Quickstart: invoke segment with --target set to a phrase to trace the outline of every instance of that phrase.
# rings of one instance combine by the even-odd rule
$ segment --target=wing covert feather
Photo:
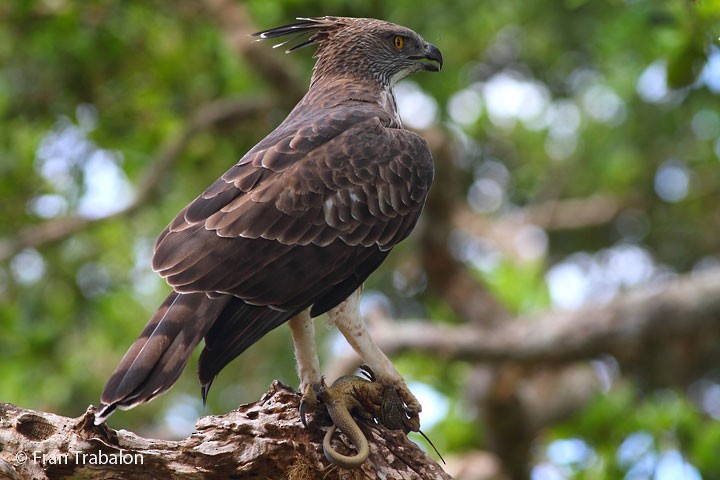
[[[330,115],[323,117],[328,125],[309,124],[288,132],[275,134],[275,143],[262,142],[179,214],[158,238],[152,266],[180,293],[203,291],[232,294],[253,305],[264,305],[286,310],[305,308],[322,298],[332,298],[321,303],[326,306],[334,302],[340,291],[357,288],[385,257],[390,249],[409,234],[417,221],[432,180],[432,163],[427,145],[421,137],[406,130],[385,127],[378,116],[366,118],[356,116],[341,129],[342,118]]]

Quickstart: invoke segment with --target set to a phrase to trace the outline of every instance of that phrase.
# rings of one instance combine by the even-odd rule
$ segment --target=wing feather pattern
[[[175,289],[122,360],[102,395],[101,420],[117,407],[128,408],[162,393],[174,382],[202,336],[206,343],[200,358],[199,375],[205,397],[213,379],[225,365],[269,331],[308,307],[314,317],[337,305],[361,285],[382,262],[394,246],[408,235],[417,221],[432,180],[432,161],[425,141],[416,134],[395,127],[393,119],[383,110],[362,105],[344,109],[341,105],[318,112],[306,111],[303,119],[292,115],[190,204],[162,231],[155,245],[153,267]]]

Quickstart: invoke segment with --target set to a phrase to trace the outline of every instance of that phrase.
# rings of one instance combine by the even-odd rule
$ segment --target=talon
[[[308,428],[308,423],[306,417],[309,408],[312,409],[317,405],[318,401],[315,388],[316,384],[301,387],[302,394],[302,398],[300,403],[299,412],[302,424],[306,428]]]
[[[420,403],[404,383],[401,385],[396,385],[395,387],[401,399],[408,409],[412,411],[416,415],[422,411],[422,407]]]
[[[418,432],[420,429],[420,424],[419,413],[422,409],[420,403],[416,400],[409,403],[404,400],[405,404],[403,407],[406,417],[404,420],[405,428],[410,431]],[[412,398],[414,399],[414,395]]]
[[[369,381],[374,382],[377,380],[375,374],[371,368],[367,365],[364,364],[359,367],[360,373],[364,375]]]
[[[299,412],[301,420],[302,423],[305,428],[308,428],[308,423],[306,419],[306,414],[308,402],[303,398],[300,403]]]

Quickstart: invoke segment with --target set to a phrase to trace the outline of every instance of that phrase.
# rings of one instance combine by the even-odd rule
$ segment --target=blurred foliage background
[[[308,16],[333,15],[383,18],[412,28],[443,51],[446,68],[438,75],[419,75],[397,86],[397,97],[407,126],[422,131],[436,151],[438,179],[423,225],[367,283],[366,305],[380,305],[395,318],[425,318],[451,325],[471,323],[487,329],[516,317],[606,304],[627,290],[718,267],[720,260],[720,0],[410,1],[269,0],[229,1],[9,0],[0,7],[0,401],[76,417],[97,400],[107,378],[169,289],[149,268],[154,239],[175,214],[279,123],[306,88],[313,62],[309,50],[288,56],[264,43],[254,44],[246,34]],[[556,383],[531,395],[539,405],[580,390],[577,400],[538,421],[516,396],[500,410],[490,410],[492,378],[508,378],[504,365],[481,365],[409,352],[394,359],[425,405],[424,429],[447,458],[457,478],[720,478],[720,370],[714,356],[679,376],[666,374],[693,346],[631,369],[612,355],[510,375],[514,391],[574,372],[580,383]],[[222,413],[259,397],[274,378],[296,386],[290,334],[281,326],[221,373],[204,409],[194,374],[195,359],[172,391],[146,406],[115,414],[108,423],[146,435],[177,437],[189,434],[198,415]],[[346,350],[329,329],[319,328],[326,369]]]

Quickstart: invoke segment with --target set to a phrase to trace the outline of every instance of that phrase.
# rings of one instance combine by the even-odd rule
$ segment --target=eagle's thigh
[[[404,383],[400,375],[387,357],[372,339],[360,314],[359,307],[359,299],[361,288],[359,288],[344,301],[328,312],[329,317],[348,342],[365,363],[371,368],[378,380],[391,384],[397,384]]]

